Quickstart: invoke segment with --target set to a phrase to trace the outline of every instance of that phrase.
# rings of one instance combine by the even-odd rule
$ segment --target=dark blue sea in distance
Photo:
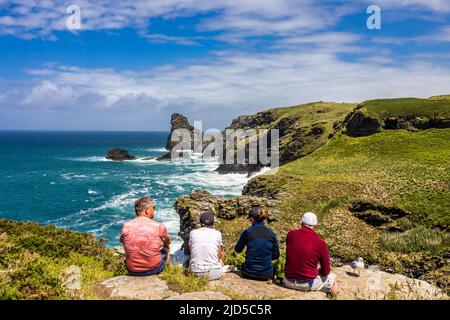
[[[181,243],[178,236],[179,226],[179,218],[173,207],[174,201],[179,197],[197,189],[206,189],[214,194],[227,197],[239,194],[247,180],[247,176],[239,174],[220,175],[213,171],[217,166],[216,161],[171,161],[141,160],[147,157],[158,157],[165,153],[164,148],[168,133],[164,132],[26,132],[0,131],[0,217],[15,220],[37,222],[94,234],[99,238],[108,238],[107,245],[113,247],[119,245],[119,236],[123,222],[134,217],[133,202],[141,196],[150,195],[156,200],[156,215],[155,219],[164,223],[175,241],[171,251],[178,249]],[[110,147],[125,148],[139,159],[134,161],[115,162],[104,159]]]

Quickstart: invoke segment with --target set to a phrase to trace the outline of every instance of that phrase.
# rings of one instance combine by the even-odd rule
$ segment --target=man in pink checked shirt
[[[138,199],[135,203],[134,207],[137,217],[130,221],[126,222],[123,226],[120,241],[123,243],[126,255],[126,266],[129,274],[135,276],[145,276],[158,274],[164,269],[166,265],[170,264],[170,247],[171,239],[167,231],[166,227],[162,224],[153,220],[155,209],[155,205],[153,200],[149,196]]]

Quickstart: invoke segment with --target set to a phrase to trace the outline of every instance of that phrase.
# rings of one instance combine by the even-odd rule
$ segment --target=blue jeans
[[[262,281],[266,281],[272,279],[276,273],[276,269],[274,268],[268,272],[261,274],[257,274],[249,272],[244,267],[241,269],[241,273],[243,277],[248,279]]]
[[[128,274],[131,276],[149,276],[158,274],[162,272],[166,265],[167,253],[165,249],[164,248],[161,252],[161,258],[162,260],[160,264],[154,268],[150,270],[141,272],[136,272],[129,270],[128,269]]]
[[[252,280],[266,281],[273,278],[273,272],[272,270],[270,273],[263,274],[259,274],[251,273],[244,269],[242,269],[241,272],[242,276],[245,278]]]

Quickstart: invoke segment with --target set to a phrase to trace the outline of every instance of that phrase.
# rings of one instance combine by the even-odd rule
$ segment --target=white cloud
[[[55,117],[60,117],[59,124],[69,121],[61,111],[73,113],[73,117],[82,117],[86,114],[104,119],[93,124],[90,129],[114,129],[111,118],[120,117],[120,129],[147,129],[149,120],[154,126],[152,130],[167,129],[169,116],[174,111],[186,113],[193,118],[206,121],[207,126],[222,127],[228,124],[235,115],[257,112],[265,108],[320,100],[357,102],[373,98],[413,96],[422,97],[447,93],[450,73],[448,68],[419,60],[404,61],[401,65],[392,65],[388,56],[384,59],[375,59],[378,55],[356,62],[346,62],[339,59],[332,50],[287,50],[280,52],[249,55],[236,52],[221,52],[208,62],[186,65],[179,67],[172,66],[160,67],[138,72],[124,71],[120,72],[113,69],[87,69],[71,66],[57,66],[41,70],[30,70],[32,84],[23,84],[19,92],[9,95],[8,105],[31,114],[38,114],[42,111],[55,113]]]
[[[194,37],[190,38],[188,37],[174,36],[170,36],[162,34],[144,34],[143,37],[154,43],[173,43],[190,46],[198,46],[200,45],[198,41],[204,38],[200,37]]]
[[[94,1],[82,0],[73,1],[69,0],[58,1],[54,0],[11,0],[2,2],[4,16],[0,18],[0,34],[10,34],[25,38],[40,37],[50,37],[57,31],[66,31],[67,7],[72,4],[78,5],[81,9],[82,30],[97,30],[118,29],[129,27],[140,30],[140,34],[146,34],[151,18],[172,18],[190,16],[208,12],[215,15],[201,21],[199,28],[204,31],[218,31],[248,36],[255,35],[281,35],[300,34],[334,25],[339,18],[348,13],[348,5],[337,6],[310,0],[272,0],[268,1],[250,0],[150,0],[135,0],[131,2],[108,0],[98,0]],[[174,41],[180,43],[178,38],[173,37]]]
[[[202,32],[214,31],[219,33],[213,39],[237,43],[248,37],[256,37],[261,36],[296,37],[315,31],[326,31],[337,24],[342,17],[358,11],[366,11],[360,0],[346,1],[284,0],[164,0],[138,0],[130,1],[98,0],[94,1],[84,0],[1,0],[0,34],[17,36],[27,39],[38,37],[55,40],[55,32],[66,31],[67,7],[73,3],[81,7],[82,30],[115,30],[125,28],[136,28],[141,36],[146,36],[150,41],[169,42],[186,45],[198,45],[198,40],[160,33],[152,34],[151,21],[154,18],[170,19],[180,17],[194,16],[199,14],[210,13],[209,17],[201,18],[196,27]],[[450,1],[444,0],[379,0],[374,2],[379,4],[383,10],[399,9],[403,11],[417,8],[430,10],[432,14],[450,13]],[[372,4],[373,0],[365,0],[367,4]]]
[[[429,9],[438,12],[450,12],[450,2],[447,0],[379,0],[375,1],[371,0],[365,0],[371,3],[375,3],[379,5],[383,8],[383,7],[388,8],[411,7],[416,6]]]

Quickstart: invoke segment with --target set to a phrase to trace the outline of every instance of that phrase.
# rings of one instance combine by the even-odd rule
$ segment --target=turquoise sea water
[[[196,189],[205,189],[217,195],[230,196],[239,194],[247,180],[246,175],[236,174],[220,175],[213,171],[218,165],[213,161],[147,161],[141,160],[122,162],[107,161],[104,157],[110,147],[120,147],[126,149],[139,158],[156,157],[165,153],[164,147],[168,133],[162,132],[0,132],[0,217],[24,221],[34,221],[66,228],[77,231],[90,232],[101,238],[108,238],[108,246],[117,246],[121,228],[123,222],[134,217],[133,204],[136,199],[145,195],[151,195],[156,201],[156,220],[163,222],[174,239],[173,252],[182,244],[177,234],[179,230],[179,221],[177,213],[173,209],[173,204],[177,197],[185,195]]]

